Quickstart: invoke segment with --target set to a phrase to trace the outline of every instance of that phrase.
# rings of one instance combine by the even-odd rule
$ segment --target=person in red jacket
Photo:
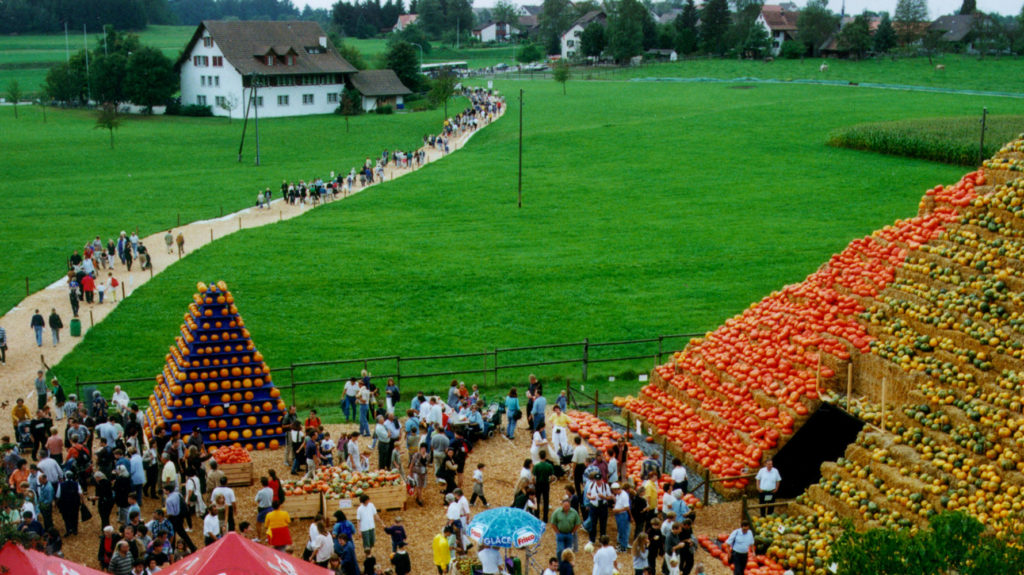
[[[93,302],[93,294],[95,290],[95,279],[90,275],[87,274],[82,277],[81,283],[82,289],[87,303],[92,304]]]

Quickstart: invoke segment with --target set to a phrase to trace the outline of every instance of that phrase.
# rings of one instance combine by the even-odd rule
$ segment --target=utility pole
[[[69,65],[70,61],[70,55],[69,42],[68,27],[67,20],[64,23],[65,34],[66,52],[66,61]]]
[[[518,207],[521,208],[522,204],[522,158],[523,136],[523,90],[521,87],[520,91],[519,124],[519,146],[518,177]]]
[[[259,76],[254,76],[252,88],[254,96],[254,119],[256,147],[256,152],[255,165],[260,166],[260,144],[258,122],[258,113],[259,103],[258,88],[261,81]]]
[[[87,37],[86,24],[83,23],[83,43],[85,48],[86,68],[87,92],[87,103],[92,101],[91,94],[91,83],[89,78],[90,74],[89,69],[89,55]]]

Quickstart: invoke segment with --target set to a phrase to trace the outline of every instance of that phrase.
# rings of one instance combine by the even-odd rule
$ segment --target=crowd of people
[[[475,510],[498,504],[523,509],[549,525],[556,550],[547,574],[572,575],[581,541],[594,558],[593,575],[608,575],[631,565],[636,574],[690,574],[695,566],[694,510],[685,502],[689,479],[681,460],[674,459],[665,484],[660,461],[651,455],[642,460],[640,481],[627,475],[630,451],[624,436],[606,451],[596,450],[568,431],[572,426],[564,391],[549,405],[541,383],[531,374],[522,403],[516,387],[489,404],[477,387],[453,380],[445,396],[416,393],[402,410],[402,393],[392,378],[380,387],[366,370],[342,387],[338,401],[347,423],[357,427],[334,441],[314,409],[302,420],[292,405],[283,418],[287,433],[283,460],[293,474],[312,474],[322,466],[339,466],[355,471],[389,469],[408,479],[412,501],[423,507],[429,485],[442,495],[444,518],[432,543],[433,561],[442,575],[474,550],[467,528]],[[293,547],[282,479],[271,469],[260,479],[254,523],[239,521],[237,497],[206,448],[199,428],[186,435],[159,426],[147,442],[142,436],[142,413],[119,386],[108,400],[97,390],[84,400],[65,394],[59,382],[39,371],[35,384],[39,398],[34,415],[20,398],[11,410],[16,438],[0,437],[9,490],[23,503],[0,508],[1,515],[17,524],[41,550],[60,555],[65,538],[78,536],[79,521],[97,512],[103,532],[96,555],[102,568],[116,575],[147,574],[196,550],[192,527],[202,528],[202,542],[209,545],[231,530],[285,551]],[[399,517],[382,530],[391,538],[390,566],[379,564],[375,538],[380,518],[372,501],[364,495],[355,511],[356,526],[339,509],[330,525],[323,517],[311,523],[303,557],[343,575],[409,574],[408,535]],[[479,441],[513,441],[521,425],[531,434],[530,447],[510,493],[493,493],[485,487],[486,464],[473,459]],[[734,566],[744,564],[754,550],[748,525],[730,535]],[[756,478],[762,501],[770,504],[782,478],[769,461]],[[492,548],[480,546],[475,555],[487,575],[499,573],[504,567]],[[144,497],[163,501],[148,519],[141,514]],[[357,558],[357,546],[362,546],[362,564]],[[54,510],[64,527],[58,530]],[[609,518],[616,532],[612,540]]]
[[[290,205],[313,206],[347,196],[367,186],[384,181],[388,177],[395,178],[397,171],[415,169],[427,162],[427,149],[434,149],[445,155],[450,154],[452,140],[485,126],[499,116],[504,106],[504,100],[490,91],[478,88],[465,88],[461,94],[470,101],[470,106],[444,121],[441,133],[422,136],[422,147],[415,150],[385,150],[376,158],[367,157],[361,166],[353,167],[347,172],[331,172],[328,178],[316,177],[309,180],[302,179],[297,182],[283,180],[279,188],[280,197]],[[257,192],[256,208],[268,208],[273,198],[273,190],[269,187]]]

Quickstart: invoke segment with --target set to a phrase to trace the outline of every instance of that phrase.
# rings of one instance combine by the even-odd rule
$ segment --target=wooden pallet
[[[284,502],[280,508],[287,511],[292,518],[311,518],[319,514],[326,516],[326,507],[325,500],[322,493],[311,493],[299,495],[287,495]]]
[[[387,510],[404,509],[408,493],[407,492],[405,485],[393,485],[364,490],[364,493],[370,497],[370,500],[378,510]]]
[[[219,465],[219,469],[224,472],[229,486],[251,486],[254,482],[254,463],[250,461],[245,463],[225,463]]]

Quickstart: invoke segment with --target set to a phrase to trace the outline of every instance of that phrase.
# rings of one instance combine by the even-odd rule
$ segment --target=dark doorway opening
[[[774,465],[779,471],[782,478],[778,494],[778,498],[791,498],[803,493],[809,486],[818,482],[821,476],[820,467],[823,462],[835,460],[844,455],[848,445],[855,441],[857,435],[864,426],[864,422],[851,415],[845,411],[830,404],[823,403],[820,407],[773,458]]]

